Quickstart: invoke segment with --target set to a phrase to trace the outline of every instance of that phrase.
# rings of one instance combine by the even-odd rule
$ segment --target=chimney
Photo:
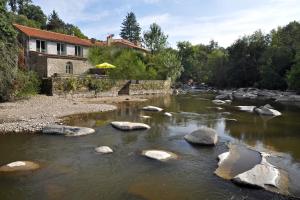
[[[107,46],[111,46],[113,40],[114,34],[111,34],[107,36]]]
[[[91,38],[90,40],[92,44],[95,44],[96,43],[96,39],[95,38]]]
[[[139,41],[135,41],[134,44],[139,47],[141,47],[141,42]]]

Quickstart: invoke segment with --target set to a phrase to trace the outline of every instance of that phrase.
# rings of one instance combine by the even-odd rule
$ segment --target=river
[[[228,150],[227,143],[243,143],[260,150],[268,150],[281,153],[282,160],[278,162],[288,168],[291,178],[293,194],[300,196],[300,134],[300,108],[271,103],[278,111],[282,112],[283,116],[272,118],[261,117],[253,113],[241,112],[234,106],[247,105],[263,105],[269,102],[259,102],[235,101],[230,105],[222,106],[222,110],[217,110],[210,100],[214,97],[208,94],[193,93],[184,95],[157,97],[142,103],[126,102],[118,105],[119,109],[111,112],[71,116],[66,119],[67,124],[79,126],[92,127],[96,129],[96,134],[76,138],[37,134],[13,134],[0,136],[0,165],[19,160],[29,160],[38,162],[42,165],[41,169],[30,173],[20,174],[0,174],[0,199],[103,199],[107,200],[122,199],[176,200],[211,199],[286,199],[286,197],[265,191],[241,187],[219,177],[214,174],[218,161],[216,156]],[[190,145],[183,139],[184,135],[198,129],[202,126],[206,126],[216,129],[220,137],[218,144],[214,147],[202,147]],[[148,159],[140,155],[141,151],[147,149],[161,149],[176,153],[180,159],[166,162],[161,162]],[[121,132],[111,127],[109,123],[114,120],[123,121],[137,121],[149,124],[151,129],[144,131]],[[140,109],[146,105],[153,105],[161,107],[172,114],[172,118],[159,113],[145,112]],[[107,155],[100,155],[94,152],[94,148],[101,145],[111,146],[115,153]],[[139,115],[150,115],[152,119],[141,119]]]

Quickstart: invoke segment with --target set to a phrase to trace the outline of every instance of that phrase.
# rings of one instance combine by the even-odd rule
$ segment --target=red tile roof
[[[14,24],[15,28],[22,32],[27,36],[36,38],[49,40],[54,41],[66,42],[67,43],[80,45],[87,46],[91,46],[93,45],[91,41],[86,39],[82,39],[75,36],[68,35],[54,32],[48,31],[43,30],[25,26],[17,24]]]
[[[63,42],[67,43],[80,45],[85,46],[94,46],[92,45],[101,46],[107,46],[107,42],[103,41],[95,41],[94,44],[91,40],[87,39],[82,39],[75,36],[68,35],[60,33],[53,32],[39,29],[25,26],[17,24],[13,24],[16,29],[17,29],[26,35],[30,37],[41,39],[45,39],[46,40]],[[130,47],[128,48],[133,48],[145,51],[149,51],[148,50],[137,45],[127,40],[121,39],[113,39],[112,44],[116,45],[120,44]]]

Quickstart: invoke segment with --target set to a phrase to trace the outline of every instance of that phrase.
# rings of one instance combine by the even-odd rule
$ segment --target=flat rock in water
[[[221,105],[226,104],[226,102],[222,100],[220,100],[216,99],[218,100],[213,100],[212,102],[217,105]]]
[[[274,116],[281,116],[282,114],[278,111],[274,109],[268,105],[264,105],[266,106],[260,106],[262,107],[256,108],[254,109],[256,113],[261,114],[259,115]]]
[[[149,158],[161,161],[164,161],[172,159],[176,159],[179,157],[176,154],[171,152],[159,150],[144,150],[143,152],[142,150],[142,155],[143,155]]]
[[[13,172],[28,171],[32,171],[40,168],[40,165],[36,163],[29,161],[17,161],[1,166],[0,168],[0,172]]]
[[[165,112],[164,115],[170,117],[172,117],[172,114],[168,112]]]
[[[288,195],[289,193],[288,188],[289,182],[287,173],[279,169],[268,162],[266,158],[271,155],[265,153],[259,152],[240,145],[230,145],[230,151],[219,155],[219,161],[217,170],[215,172],[217,175],[225,179],[230,180],[240,185],[252,187],[257,188],[262,188],[269,191],[283,194]],[[258,155],[261,158],[257,158]]]
[[[213,129],[205,127],[203,127],[198,130],[184,136],[185,140],[186,140],[191,143],[195,144],[206,145],[215,145],[218,141],[218,136],[217,132]]]
[[[147,106],[142,108],[144,109],[143,110],[149,111],[153,111],[160,112],[164,109],[154,106]]]
[[[255,106],[236,106],[239,110],[247,112],[251,112],[251,113],[255,111],[253,110],[257,107]]]
[[[278,169],[271,165],[261,164],[257,164],[259,165],[255,165],[252,169],[240,174],[233,178],[233,181],[240,184],[247,185],[255,187],[263,188],[267,185],[274,186],[272,187],[277,187],[277,180],[279,177],[280,173]]]
[[[141,115],[140,118],[145,119],[150,119],[152,117],[150,116]]]
[[[82,136],[91,134],[95,133],[95,130],[91,128],[81,127],[70,126],[58,125],[51,125],[43,128],[42,132],[45,134],[53,134],[57,135],[72,136]]]
[[[113,151],[110,147],[106,146],[101,146],[96,148],[95,147],[95,151],[98,153],[105,154],[113,153]]]
[[[111,125],[116,128],[124,131],[136,130],[149,129],[150,129],[150,126],[146,124],[142,123],[125,122],[114,121],[116,122],[111,122]]]

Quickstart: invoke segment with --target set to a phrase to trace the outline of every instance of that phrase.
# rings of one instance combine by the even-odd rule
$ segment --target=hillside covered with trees
[[[264,34],[260,31],[257,31],[251,35],[237,39],[232,45],[227,48],[219,47],[215,41],[211,41],[209,45],[193,45],[188,42],[178,42],[178,53],[184,68],[184,71],[179,80],[184,81],[191,79],[197,82],[203,82],[218,87],[238,88],[239,87],[256,87],[270,89],[276,89],[283,90],[288,89],[300,90],[300,26],[299,22],[294,21],[285,26],[272,30],[269,34]]]

